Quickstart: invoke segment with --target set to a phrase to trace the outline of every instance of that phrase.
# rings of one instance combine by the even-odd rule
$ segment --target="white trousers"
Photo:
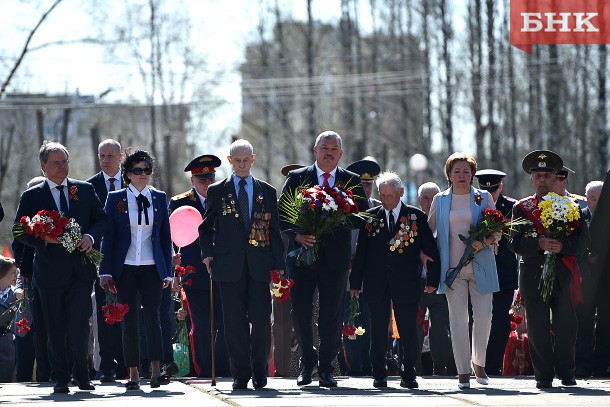
[[[466,267],[459,274],[452,285],[446,292],[446,296],[448,304],[451,339],[455,362],[458,374],[471,374],[471,360],[474,364],[484,367],[486,358],[486,350],[490,334],[492,315],[492,307],[493,293],[483,294],[478,291],[477,284],[471,267]],[[472,345],[470,345],[468,299],[470,293],[473,312]]]

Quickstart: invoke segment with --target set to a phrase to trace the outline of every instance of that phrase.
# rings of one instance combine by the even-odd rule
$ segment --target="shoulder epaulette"
[[[189,190],[189,191],[184,192],[174,196],[170,199],[174,200],[178,200],[189,197],[191,195],[192,191],[193,190]]]

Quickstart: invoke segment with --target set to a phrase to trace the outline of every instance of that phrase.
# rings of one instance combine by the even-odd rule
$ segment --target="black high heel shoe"
[[[159,388],[161,384],[160,381],[160,377],[151,377],[150,382],[150,387],[153,388]]]

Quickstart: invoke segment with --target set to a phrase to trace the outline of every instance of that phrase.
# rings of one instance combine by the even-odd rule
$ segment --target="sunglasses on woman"
[[[130,172],[135,175],[140,175],[143,173],[145,173],[147,175],[151,175],[152,173],[152,169],[150,168],[141,168],[137,167],[131,169]]]

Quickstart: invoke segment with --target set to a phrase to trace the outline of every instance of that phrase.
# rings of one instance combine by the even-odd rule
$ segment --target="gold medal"
[[[412,237],[410,240],[410,243],[414,243],[414,239]]]
[[[393,251],[391,252],[395,251],[395,247],[394,246],[390,246],[390,251]]]
[[[402,254],[403,253],[403,249],[399,249],[399,253]]]

